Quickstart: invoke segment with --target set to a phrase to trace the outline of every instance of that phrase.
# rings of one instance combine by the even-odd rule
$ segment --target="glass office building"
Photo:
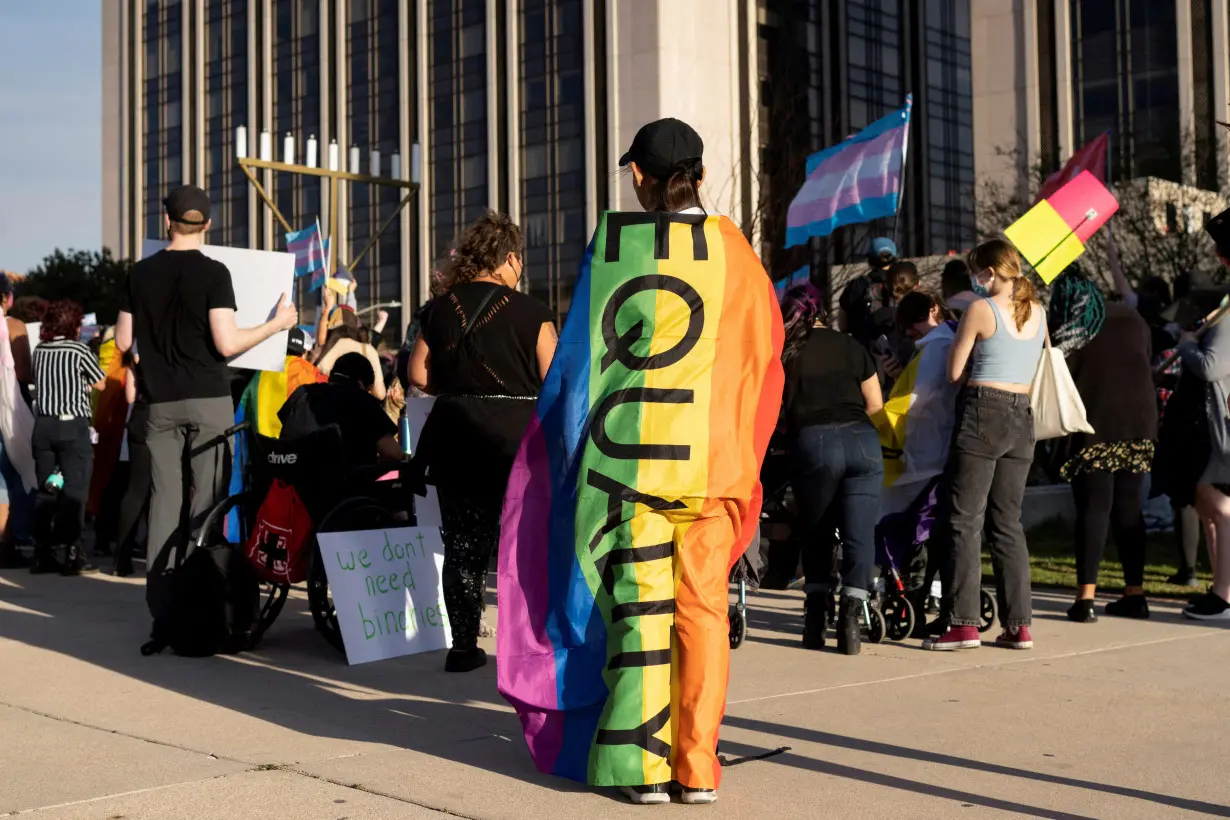
[[[968,248],[974,240],[974,181],[969,0],[851,0],[838,4],[816,1],[760,0],[758,80],[760,84],[760,149],[767,190],[762,192],[767,253],[778,269],[778,255],[772,252],[784,238],[786,206],[803,181],[806,156],[835,144],[903,105],[906,94],[913,94],[913,111],[899,224],[889,220],[835,236],[828,244],[832,262],[858,260],[866,251],[853,236],[896,235],[902,255],[918,256]],[[797,255],[784,254],[777,275],[802,262]]]

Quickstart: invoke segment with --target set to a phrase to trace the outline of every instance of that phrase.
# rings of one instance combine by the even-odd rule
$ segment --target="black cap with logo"
[[[621,168],[633,162],[645,173],[657,179],[668,179],[678,170],[687,169],[701,160],[703,152],[703,141],[700,136],[691,126],[675,118],[665,118],[646,124],[639,129],[630,147],[618,161]]]
[[[202,189],[193,185],[184,185],[170,192],[163,202],[167,214],[171,221],[188,225],[205,225],[210,219],[211,202],[208,194]],[[195,211],[201,214],[201,219],[195,220],[184,218],[191,211]]]

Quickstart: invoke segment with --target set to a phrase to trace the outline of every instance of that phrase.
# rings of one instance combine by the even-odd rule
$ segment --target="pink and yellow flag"
[[[1005,230],[1005,235],[1032,266],[1045,283],[1049,284],[1069,265],[1084,253],[1086,241],[1118,210],[1119,204],[1109,190],[1090,171],[1084,171],[1045,199],[1041,200],[1023,216]]]

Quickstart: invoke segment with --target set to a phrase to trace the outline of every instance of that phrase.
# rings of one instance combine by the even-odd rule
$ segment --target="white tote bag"
[[[1087,421],[1085,408],[1067,366],[1063,351],[1053,348],[1047,336],[1037,370],[1031,386],[1030,397],[1034,420],[1036,441],[1052,439],[1079,432],[1092,434],[1094,430]]]

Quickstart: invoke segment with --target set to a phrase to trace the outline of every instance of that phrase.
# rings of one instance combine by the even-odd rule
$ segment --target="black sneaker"
[[[670,798],[667,783],[636,786],[624,786],[619,788],[620,793],[633,804],[642,805],[652,805],[669,804]]]
[[[78,546],[72,546],[67,550],[66,561],[61,570],[61,575],[70,576],[99,573],[99,567],[90,562],[84,555],[84,551]]]
[[[446,657],[445,671],[452,673],[462,673],[472,671],[481,667],[487,663],[487,655],[483,649],[479,648],[465,650],[453,648],[449,651]]]
[[[802,646],[808,649],[817,650],[824,649],[826,642],[826,633],[828,625],[828,609],[831,604],[831,595],[826,592],[810,593],[805,600],[804,611],[804,626],[802,640]]]
[[[837,648],[840,653],[853,656],[860,654],[862,626],[861,618],[863,607],[863,601],[849,596],[842,596],[840,603],[837,626]]]
[[[1147,599],[1144,595],[1126,595],[1117,600],[1106,604],[1104,612],[1107,616],[1136,619],[1148,619],[1150,615]]]
[[[1097,621],[1097,617],[1095,609],[1095,602],[1091,599],[1081,599],[1076,601],[1067,611],[1067,617],[1071,620],[1078,623],[1092,623]],[[1111,605],[1107,605],[1107,614],[1113,614],[1110,610]]]
[[[1192,602],[1183,612],[1184,617],[1197,620],[1230,620],[1230,603],[1214,593],[1210,591]]]
[[[1200,583],[1194,570],[1189,568],[1185,569],[1181,569],[1166,580],[1166,584],[1188,587],[1198,587]]]

